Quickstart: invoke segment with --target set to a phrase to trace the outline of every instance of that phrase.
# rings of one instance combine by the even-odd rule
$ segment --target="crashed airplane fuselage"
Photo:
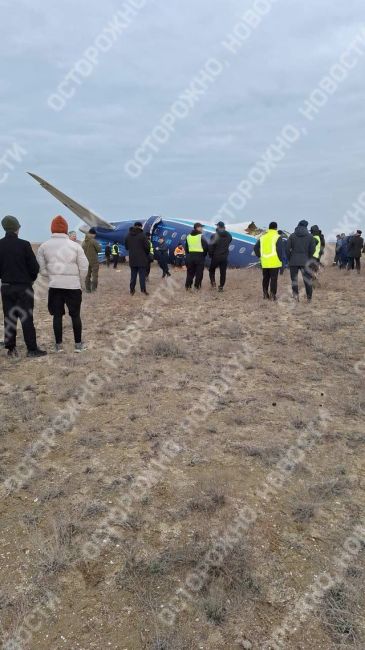
[[[46,190],[83,221],[88,228],[79,229],[84,233],[91,227],[96,228],[97,238],[103,248],[102,257],[106,245],[117,242],[122,248],[130,227],[134,225],[134,221],[126,221],[108,222],[80,204],[35,174],[29,174]],[[153,243],[157,244],[159,238],[163,236],[169,249],[171,261],[173,259],[174,251],[178,244],[184,243],[193,226],[194,222],[186,219],[171,219],[155,216],[142,220],[144,231],[151,234]],[[256,265],[257,259],[253,251],[257,238],[244,232],[244,228],[240,224],[236,224],[237,231],[229,229],[233,239],[230,247],[229,262],[230,267],[243,268]],[[204,225],[204,235],[208,241],[215,231],[215,225]]]

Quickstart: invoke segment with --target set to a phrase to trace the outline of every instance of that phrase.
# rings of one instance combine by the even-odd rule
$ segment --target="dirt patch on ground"
[[[354,366],[365,359],[364,278],[327,268],[311,305],[290,303],[287,273],[281,280],[281,301],[277,304],[261,301],[260,271],[230,271],[226,292],[219,294],[208,289],[206,278],[202,293],[184,293],[184,274],[173,274],[178,289],[160,301],[143,298],[128,296],[128,268],[117,272],[102,268],[99,292],[83,297],[84,336],[90,351],[74,355],[70,325],[66,318],[65,353],[37,361],[22,358],[12,362],[1,356],[0,402],[1,406],[0,454],[2,482],[22,475],[24,479],[15,489],[4,491],[0,502],[1,578],[0,614],[3,638],[28,638],[25,646],[39,650],[84,649],[159,650],[261,648],[322,571],[331,569],[353,529],[364,522],[364,408],[364,363],[357,372]],[[293,649],[364,648],[364,543],[360,545],[340,579],[302,622],[293,621],[285,647]],[[201,582],[188,589],[186,579],[209,554],[216,539],[224,537],[245,505],[258,517],[234,539],[221,562],[211,562]],[[276,491],[266,492],[267,480],[304,433],[312,440]],[[40,342],[50,350],[54,342],[45,301],[35,310]],[[34,446],[48,428],[54,429],[56,416],[68,409],[74,413],[66,430],[59,425],[49,447]],[[143,322],[143,333],[124,340],[123,333],[131,322]],[[172,626],[163,625],[160,614],[173,606],[176,617]],[[150,294],[162,287],[159,270],[151,270]],[[186,419],[200,402],[206,415],[197,414],[194,427]],[[231,364],[236,352],[241,351],[239,373]],[[113,350],[117,332],[122,333],[123,348]],[[85,556],[85,543],[93,542],[94,557]],[[153,482],[143,485],[142,478],[153,473]],[[206,389],[214,384],[216,399]],[[222,375],[228,388],[222,390]]]

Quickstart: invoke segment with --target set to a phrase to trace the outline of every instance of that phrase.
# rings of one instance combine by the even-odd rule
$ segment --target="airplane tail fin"
[[[116,229],[112,225],[87,208],[78,203],[40,177],[32,173],[28,172],[29,175],[37,181],[40,185],[72,212],[86,223],[90,227],[96,227],[111,230]]]

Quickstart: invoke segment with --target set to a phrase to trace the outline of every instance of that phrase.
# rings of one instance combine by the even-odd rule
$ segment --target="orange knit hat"
[[[52,234],[67,234],[68,232],[68,224],[67,222],[62,216],[58,215],[53,220],[51,224],[51,230]]]

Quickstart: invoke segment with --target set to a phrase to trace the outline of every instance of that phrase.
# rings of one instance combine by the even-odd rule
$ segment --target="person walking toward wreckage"
[[[225,286],[228,263],[229,251],[232,240],[232,237],[230,233],[226,231],[224,222],[221,221],[216,224],[216,233],[211,238],[209,244],[209,255],[211,258],[209,273],[211,285],[212,289],[216,288],[216,281],[215,276],[217,268],[219,268],[220,276],[218,291],[222,292]]]
[[[317,241],[308,230],[308,222],[305,220],[300,221],[293,234],[289,236],[287,244],[287,254],[289,263],[293,295],[294,300],[299,301],[299,289],[298,278],[300,270],[303,277],[306,292],[307,302],[311,301],[313,292],[312,273],[310,265],[317,247]]]
[[[131,269],[130,292],[131,296],[135,294],[137,279],[138,276],[139,278],[141,293],[148,295],[146,288],[146,280],[147,272],[150,266],[151,243],[143,231],[143,226],[141,222],[135,222],[134,226],[131,227],[125,241],[125,247],[129,255],[129,264]]]
[[[185,287],[187,291],[191,289],[194,281],[194,286],[197,291],[201,289],[204,272],[205,259],[208,253],[208,244],[203,235],[203,225],[200,223],[195,223],[192,231],[187,237],[185,245],[187,272]]]
[[[278,227],[276,222],[271,222],[266,233],[264,233],[256,243],[254,249],[255,255],[260,258],[263,275],[263,299],[270,300],[276,301],[277,297],[278,278],[279,272],[283,265],[283,241],[278,232]]]

